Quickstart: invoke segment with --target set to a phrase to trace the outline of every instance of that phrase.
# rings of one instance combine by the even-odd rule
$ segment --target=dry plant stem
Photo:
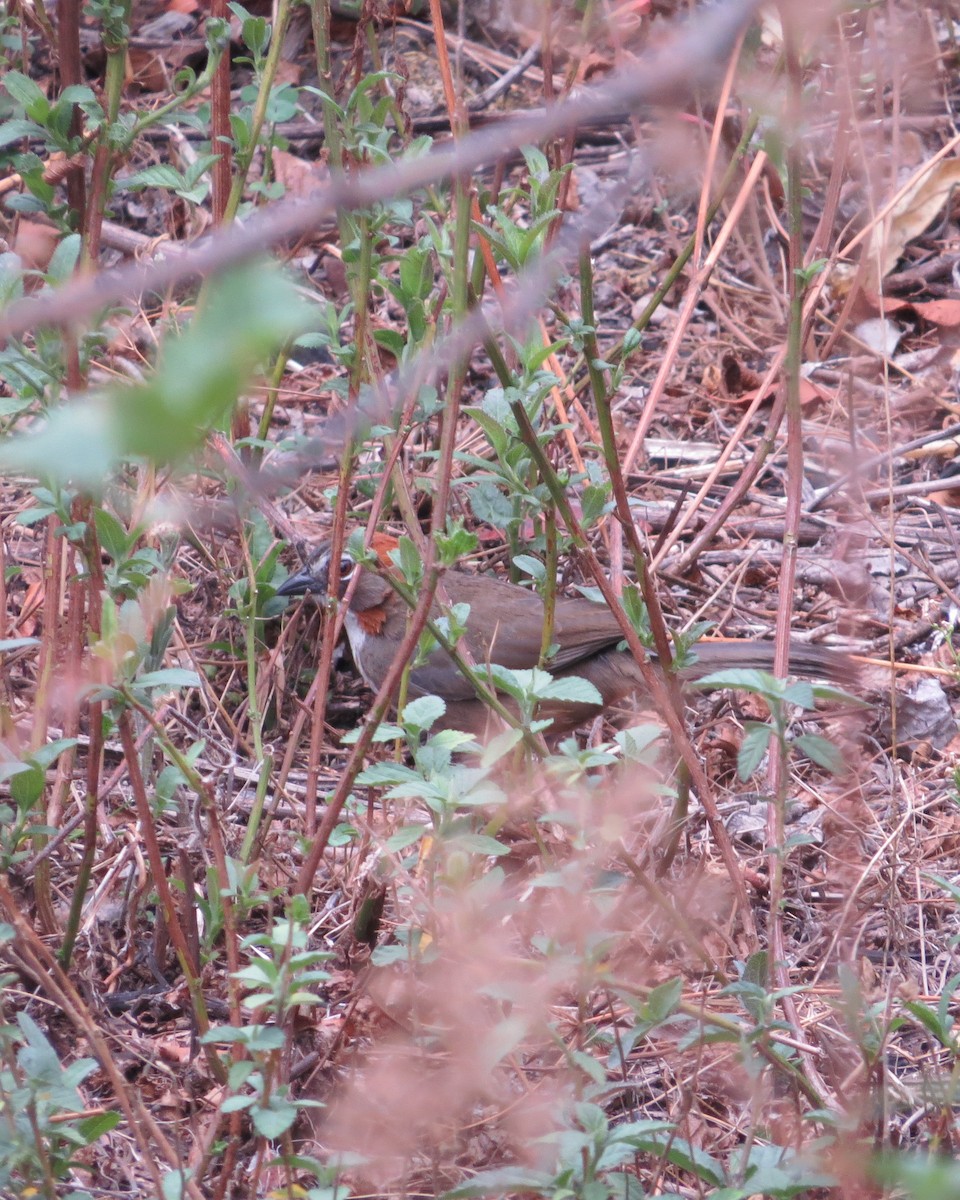
[[[88,714],[90,737],[87,749],[87,767],[86,790],[83,805],[83,848],[75,882],[70,909],[58,958],[64,968],[68,969],[75,939],[80,926],[88,887],[95,865],[97,842],[97,821],[103,748],[102,703],[95,700],[90,706]],[[94,636],[99,636],[102,630],[101,613],[101,599],[104,583],[93,523],[89,522],[89,527],[94,546],[88,560],[89,571],[88,582],[89,599],[87,625]]]
[[[701,188],[694,237],[693,261],[697,263],[702,261],[704,236],[710,222],[712,206],[709,200],[711,186],[722,137],[723,125],[734,83],[743,43],[743,33],[741,33],[730,56],[727,68],[716,104],[716,114],[711,130],[711,134],[703,171],[703,184]],[[730,165],[738,163],[745,147],[742,142]],[[722,186],[717,199],[720,203],[727,189]]]
[[[189,947],[178,916],[176,906],[166,875],[153,817],[137,757],[131,710],[127,709],[120,715],[119,730],[127,762],[128,776],[134,796],[142,833],[163,915],[191,997],[192,1008],[200,1033],[205,1034],[210,1027],[199,979],[192,968]],[[226,1081],[226,1072],[213,1047],[204,1046],[205,1054],[214,1076],[223,1085]]]
[[[739,912],[747,935],[754,946],[758,944],[757,932],[740,867],[727,832],[720,818],[706,773],[681,719],[674,708],[662,676],[653,668],[637,635],[591,547],[561,484],[541,448],[523,406],[512,402],[511,409],[527,447],[537,464],[541,475],[609,608],[618,620],[629,648],[640,670],[651,699],[662,714],[690,774],[736,895]]]
[[[752,486],[775,445],[775,436],[783,416],[785,398],[781,389],[776,395],[768,420],[766,430],[749,463],[744,467],[718,507],[672,568],[678,576],[687,571],[696,561],[701,551],[709,545]],[[731,452],[764,400],[769,388],[775,380],[781,368],[785,351],[781,350],[775,357],[762,382],[756,396],[739,423],[725,450]],[[692,512],[702,496],[707,495],[729,454],[721,452],[720,459],[686,511]],[[660,563],[673,544],[673,538],[665,540],[656,557],[654,567]]]
[[[224,54],[219,57],[210,85],[211,144],[216,148],[219,157],[211,166],[212,187],[211,208],[214,225],[221,226],[224,222],[230,193],[233,155],[233,140],[230,125],[231,102],[230,97],[231,69],[230,54]],[[210,0],[210,16],[214,19],[229,19],[226,0]]]
[[[683,704],[678,681],[672,667],[673,658],[671,643],[654,581],[637,535],[621,470],[606,378],[599,366],[600,354],[595,332],[592,265],[589,252],[585,250],[580,257],[581,307],[585,329],[584,349],[602,441],[603,455],[614,498],[621,534],[625,533],[630,545],[635,573],[648,615],[658,657],[662,665],[664,686],[678,723],[683,724]],[[682,787],[678,792],[668,839],[660,849],[659,875],[667,872],[677,853],[687,812],[686,790]]]
[[[706,258],[688,287],[678,318],[656,377],[644,404],[644,409],[623,463],[623,474],[629,474],[646,437],[680,350],[684,335],[700,297],[701,291],[710,278],[752,190],[760,176],[767,161],[765,153],[761,152],[756,156],[721,228]],[[673,541],[685,527],[687,521],[682,517],[672,535]],[[696,500],[686,510],[691,514],[696,510]],[[732,446],[726,452],[732,452]]]
[[[140,1148],[143,1164],[153,1180],[157,1197],[164,1194],[157,1158],[162,1156],[170,1170],[179,1170],[181,1159],[145,1106],[137,1090],[131,1087],[117,1067],[107,1042],[70,979],[23,915],[5,880],[0,877],[0,903],[15,931],[14,946],[42,990],[67,1018],[81,1037],[85,1038],[111,1086],[117,1103],[123,1110],[129,1132]],[[195,1200],[204,1200],[195,1183],[183,1180],[184,1193]]]
[[[0,339],[16,336],[40,326],[74,322],[97,309],[147,289],[161,291],[181,281],[219,271],[260,254],[278,242],[307,233],[342,208],[362,208],[391,195],[405,194],[455,174],[468,175],[483,165],[497,161],[519,148],[650,101],[666,105],[686,99],[693,83],[706,88],[755,9],[758,0],[735,0],[682,28],[642,69],[636,65],[611,77],[604,85],[558,103],[545,112],[506,121],[494,128],[478,131],[419,159],[357,173],[353,178],[332,177],[327,187],[305,202],[281,204],[250,220],[243,228],[233,228],[196,245],[190,252],[145,266],[136,265],[71,283],[47,296],[27,298],[9,306],[0,317]]]
[[[439,0],[429,0],[429,10],[434,36],[434,46],[449,119],[454,136],[466,129],[468,120],[466,112],[458,102],[453,82],[441,8]]]
[[[57,36],[47,33],[51,38],[51,46],[54,50],[61,89],[84,82],[80,41],[81,0],[57,0]],[[83,167],[79,165],[67,173],[66,184],[68,205],[74,212],[82,229],[86,214],[85,180]],[[79,108],[74,104],[69,131],[71,137],[82,134],[82,122]],[[34,12],[39,16],[42,11],[42,5],[35,5]],[[29,74],[30,68],[29,63],[24,63],[23,70]]]
[[[337,605],[337,616],[335,620],[325,619],[316,679],[306,784],[305,834],[312,837],[317,827],[317,801],[319,770],[325,731],[325,715],[333,664],[333,658],[343,619],[342,605],[336,599],[339,592],[341,558],[345,541],[351,479],[354,461],[352,442],[346,448],[341,461],[333,523],[331,529],[331,549],[328,590],[332,605]]]
[[[648,326],[651,319],[693,255],[696,239],[696,230],[694,236],[689,237],[641,313],[630,327],[630,331],[642,332]],[[721,209],[724,199],[740,168],[740,163],[750,144],[759,121],[757,116],[752,115],[733,154],[717,190],[717,197],[707,210],[705,221],[708,226]],[[605,359],[616,366],[624,359],[623,338],[605,354]],[[570,385],[576,395],[587,386],[588,380],[579,377]],[[624,474],[629,474],[629,464],[623,467]]]
[[[115,160],[115,156],[110,143],[110,133],[116,126],[120,112],[124,86],[128,51],[128,39],[117,40],[105,30],[103,41],[106,57],[104,88],[104,106],[106,113],[106,122],[100,132],[92,169],[90,195],[84,222],[83,270],[92,270],[98,261],[101,245],[101,233],[109,186]],[[119,24],[129,30],[131,0],[122,0],[118,7]]]
[[[802,118],[802,74],[798,36],[793,10],[781,3],[780,13],[784,36],[784,56],[787,80],[787,101],[784,119],[789,137],[786,158],[786,185],[789,226],[788,260],[789,314],[784,372],[787,454],[785,522],[774,645],[774,674],[784,678],[788,672],[803,482],[802,412],[800,398],[800,374],[804,325],[803,227],[800,125]],[[776,989],[785,991],[789,985],[782,917],[784,886],[787,747],[778,741],[768,763],[768,785],[774,801],[769,810],[767,827],[769,887],[770,970]],[[825,1102],[829,1093],[810,1055],[805,1056],[806,1068]],[[799,1034],[801,1026],[793,998],[787,994],[782,999],[783,1010]]]
[[[671,668],[673,659],[670,639],[656,592],[636,531],[621,470],[606,380],[597,363],[601,360],[594,331],[584,336],[584,347],[602,441],[603,456],[613,492],[618,519],[630,545],[638,582],[647,609],[658,657],[662,666],[664,683],[678,721],[682,722],[683,707],[677,680]],[[593,277],[589,252],[584,252],[580,260],[581,305],[585,327],[595,330],[595,317],[593,305]]]
[[[424,585],[398,650],[387,671],[375,698],[370,714],[343,770],[336,790],[325,807],[323,818],[299,873],[296,888],[299,893],[309,894],[319,864],[357,775],[372,744],[374,733],[386,714],[407,663],[413,654],[426,623],[439,580],[439,571],[433,564],[434,547],[432,542],[427,544]]]
[[[856,471],[851,471],[821,490],[807,507],[807,513],[813,513],[819,508],[833,495],[858,477],[869,475],[875,467],[901,457],[911,452],[936,442],[960,438],[960,423],[955,423],[906,442],[897,443],[888,449],[859,462]],[[926,490],[943,490],[943,479],[922,481],[922,487]],[[887,492],[867,494],[865,498],[879,500],[887,496]],[[895,488],[893,494],[897,495],[914,494]],[[945,527],[950,529],[950,523],[946,522]],[[911,488],[918,485],[904,485]]]
[[[738,505],[757,477],[762,466],[773,449],[775,435],[781,424],[786,400],[783,388],[777,391],[768,421],[767,430],[751,461],[740,474],[722,502],[700,532],[694,538],[674,569],[679,573],[688,569],[726,521],[731,511]],[[715,479],[743,431],[781,371],[786,353],[784,346],[773,358],[754,399],[716,465],[689,508],[692,512],[712,487]],[[821,272],[817,279],[805,289],[803,322],[805,328],[817,308],[821,293],[828,279],[828,272]],[[661,548],[655,560],[655,566],[677,539],[673,535]]]
[[[853,250],[862,242],[872,236],[876,226],[887,218],[911,189],[915,187],[921,178],[943,159],[950,156],[960,145],[960,133],[957,133],[939,150],[929,158],[924,160],[877,212],[871,221],[858,231],[838,252],[839,257],[848,258]]]
[[[31,750],[36,750],[46,743],[55,665],[59,655],[59,637],[62,631],[62,612],[64,577],[64,561],[67,544],[65,538],[59,535],[61,527],[59,519],[52,514],[47,523],[43,569],[44,598],[43,603],[44,617],[39,656],[39,668],[30,745]],[[49,865],[43,862],[34,879],[35,898],[42,931],[50,937],[58,931],[58,925],[51,900]],[[34,837],[34,848],[39,849],[39,836]]]
[[[240,969],[237,932],[233,902],[229,889],[230,876],[216,799],[200,776],[167,736],[156,714],[137,704],[137,709],[162,742],[166,752],[181,772],[199,799],[207,821],[207,833],[218,877],[223,909],[224,943],[229,971],[228,990],[232,1022],[238,1027],[241,1021],[239,990],[235,975]],[[192,893],[185,898],[192,904]]]

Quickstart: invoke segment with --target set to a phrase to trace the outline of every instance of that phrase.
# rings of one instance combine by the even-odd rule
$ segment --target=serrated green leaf
[[[426,827],[421,825],[409,825],[403,827],[387,839],[384,844],[385,850],[389,853],[399,853],[420,841],[427,832]]]
[[[537,695],[542,699],[553,700],[602,706],[604,700],[595,685],[584,679],[577,676],[571,676],[560,679],[554,679],[543,688],[538,690]]]
[[[816,735],[801,735],[792,740],[791,745],[800,750],[815,763],[835,775],[841,775],[846,768],[847,764],[841,751],[837,746],[822,736]]]
[[[750,723],[747,727],[743,741],[739,750],[737,759],[739,779],[746,781],[758,767],[767,751],[773,732],[770,726],[760,723]]]
[[[446,704],[439,696],[429,695],[416,698],[406,704],[400,717],[400,724],[420,730],[428,730],[446,713]]]
[[[488,835],[469,833],[458,835],[455,840],[456,845],[472,853],[476,853],[488,856],[502,856],[509,853],[509,848]]]

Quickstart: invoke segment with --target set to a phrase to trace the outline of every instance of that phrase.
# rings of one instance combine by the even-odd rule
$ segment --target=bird
[[[624,641],[620,623],[610,609],[584,598],[556,598],[552,641],[559,649],[544,667],[556,679],[576,676],[592,683],[603,703],[552,701],[539,706],[537,716],[551,719],[550,736],[567,733],[644,689],[640,670],[629,651],[619,648]],[[494,663],[516,672],[538,666],[545,620],[543,600],[536,592],[494,577],[452,569],[443,576],[443,587],[452,604],[469,604],[464,640],[479,668]],[[370,689],[378,690],[405,635],[409,607],[384,577],[399,574],[390,554],[400,544],[388,534],[374,533],[369,545],[378,562],[377,570],[357,563],[346,551],[341,558],[340,597],[357,574],[343,621],[357,669]],[[433,694],[445,701],[446,712],[433,729],[452,728],[481,738],[489,730],[490,712],[444,648],[436,646],[425,663],[410,670],[407,698]],[[774,642],[755,639],[696,642],[696,661],[683,667],[681,681],[695,680],[715,671],[736,668],[773,669]],[[856,682],[856,667],[842,651],[791,640],[790,663],[792,673],[849,686]],[[302,569],[291,575],[277,588],[277,596],[328,595],[331,543],[324,542],[310,555]],[[441,616],[440,602],[434,602],[431,618]]]

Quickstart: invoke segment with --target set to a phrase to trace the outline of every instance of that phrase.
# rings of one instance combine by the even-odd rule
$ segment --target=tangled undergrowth
[[[956,33],[950,6],[675,8],[357,11],[215,7],[212,17],[96,3],[6,16],[0,134],[6,251],[0,258],[0,910],[0,1195],[455,1196],[955,1197],[957,1035],[954,1028],[959,882],[955,625],[958,269]],[[655,675],[635,704],[561,740],[537,719],[557,682],[531,671],[495,675],[515,713],[481,749],[439,726],[440,700],[367,691],[339,640],[342,605],[289,605],[276,591],[320,540],[359,553],[375,529],[397,535],[396,582],[411,606],[410,651],[395,663],[401,695],[411,662],[471,618],[450,610],[426,627],[449,570],[486,573],[556,595],[619,596],[627,653],[692,656],[702,636],[807,641],[855,656],[845,690],[741,670],[686,691]],[[463,665],[483,688],[490,664]]]

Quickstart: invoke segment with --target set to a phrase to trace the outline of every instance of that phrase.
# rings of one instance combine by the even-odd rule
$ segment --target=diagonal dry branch
[[[422,157],[328,181],[309,201],[279,204],[240,227],[213,235],[173,258],[77,279],[54,292],[14,303],[0,317],[0,340],[21,335],[41,325],[79,324],[98,309],[137,295],[147,289],[160,290],[198,276],[205,277],[263,253],[266,248],[303,235],[342,208],[359,208],[496,162],[526,145],[571,133],[583,125],[611,118],[617,113],[650,103],[675,105],[687,99],[697,87],[710,86],[722,70],[740,32],[758,6],[758,0],[735,0],[684,25],[645,62],[616,74],[605,83],[535,114],[526,114],[441,147]]]

